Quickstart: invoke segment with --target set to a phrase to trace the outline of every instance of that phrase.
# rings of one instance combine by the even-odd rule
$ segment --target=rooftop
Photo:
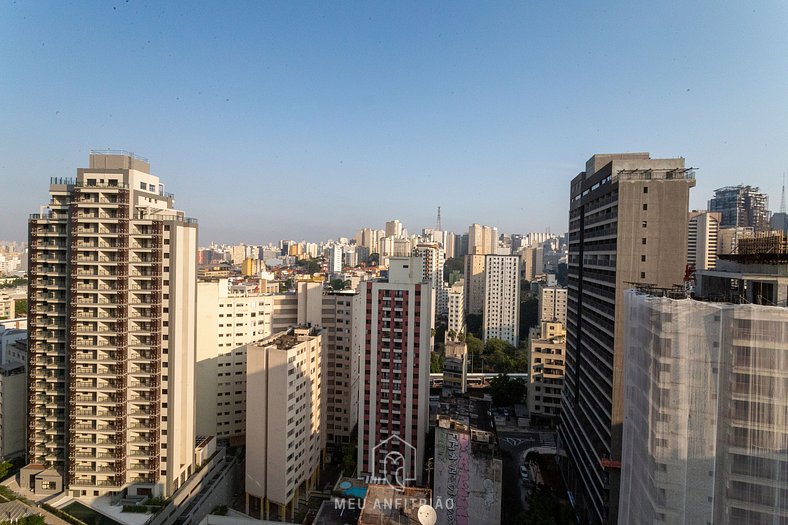
[[[415,488],[407,487],[403,489],[399,489],[386,485],[369,485],[363,509],[358,521],[358,525],[371,525],[416,524],[420,523],[417,514],[418,510],[422,505],[431,503],[431,490],[426,488]]]

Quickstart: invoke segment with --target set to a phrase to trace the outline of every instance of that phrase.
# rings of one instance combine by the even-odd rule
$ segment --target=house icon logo
[[[371,482],[378,483],[384,483],[401,492],[406,487],[408,483],[416,480],[415,472],[416,466],[416,448],[408,442],[397,435],[393,435],[378,443],[372,450],[372,457],[375,470]]]

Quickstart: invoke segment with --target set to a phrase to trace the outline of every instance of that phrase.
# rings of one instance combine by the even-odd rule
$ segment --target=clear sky
[[[25,239],[27,215],[46,202],[49,176],[72,176],[87,163],[89,149],[127,149],[147,157],[180,208],[200,220],[200,242],[263,242],[284,238],[317,240],[352,235],[359,226],[382,227],[385,220],[399,217],[412,232],[434,225],[437,206],[441,205],[445,229],[463,232],[472,221],[498,226],[502,232],[566,231],[569,182],[594,152],[650,151],[653,156],[683,156],[700,171],[690,206],[703,208],[714,187],[743,182],[759,186],[770,194],[772,209],[778,209],[781,175],[788,165],[788,2],[769,2],[403,2],[146,2],[135,0],[96,2],[30,2],[1,0],[0,19],[0,239]]]

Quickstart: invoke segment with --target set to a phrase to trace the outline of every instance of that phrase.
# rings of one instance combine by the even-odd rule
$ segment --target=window
[[[647,244],[647,240],[646,238],[642,238],[641,241],[643,245],[646,245]]]
[[[648,209],[648,204],[644,203],[642,206],[642,210],[645,211],[649,210]]]
[[[648,186],[644,186],[643,189],[643,193],[646,194],[648,193],[648,188],[649,190]]]
[[[645,262],[646,260],[646,255],[641,255],[641,262]]]
[[[642,227],[645,228],[647,227],[647,221],[642,221]]]
[[[140,189],[144,191],[145,190],[147,189],[146,183],[142,182],[140,184]]]
[[[646,273],[645,272],[641,272],[640,274],[640,278],[643,279],[647,278],[646,277]]]

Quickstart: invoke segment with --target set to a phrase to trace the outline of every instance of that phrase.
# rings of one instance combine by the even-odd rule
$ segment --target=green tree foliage
[[[478,337],[481,337],[482,325],[482,315],[478,314],[466,314],[466,329],[468,333],[472,333]]]
[[[0,521],[0,525],[45,525],[45,519],[41,516],[37,514],[28,516],[18,519],[14,521],[6,520]]]
[[[371,266],[378,266],[380,263],[380,255],[377,253],[371,253],[368,258],[368,264]]]
[[[15,301],[15,316],[18,317],[27,315],[27,306],[28,302],[27,299],[21,299]]]
[[[344,281],[341,279],[333,279],[329,282],[329,286],[334,290],[337,291],[346,289],[350,287],[350,281]]]
[[[472,333],[468,333],[465,337],[466,344],[469,354],[476,356],[481,356],[484,352],[484,343]]]
[[[458,271],[462,273],[464,272],[464,260],[461,256],[456,258],[449,258],[445,260],[444,267],[444,273],[443,277],[444,281],[449,281],[449,276],[452,271]]]
[[[0,465],[0,480],[4,480],[9,474],[13,467],[13,464],[9,461],[3,461]]]
[[[0,289],[11,288],[27,285],[29,281],[25,278],[17,278],[7,282],[0,283]]]
[[[430,353],[430,365],[431,373],[442,373],[443,371],[444,355],[438,352],[434,351]]]
[[[344,476],[355,476],[356,471],[357,453],[356,445],[349,443],[342,446],[342,468]]]
[[[321,265],[319,261],[315,259],[301,259],[296,261],[296,266],[303,268],[307,273],[312,274],[317,273],[321,271]]]
[[[528,510],[519,514],[515,521],[515,525],[572,525],[575,523],[571,509],[566,504],[562,504],[549,488],[542,484],[538,484],[531,492],[528,499]]]
[[[527,391],[527,386],[525,382],[522,378],[518,378],[514,379],[505,374],[502,374],[490,380],[490,391],[493,401],[496,406],[510,406],[522,402]]]

